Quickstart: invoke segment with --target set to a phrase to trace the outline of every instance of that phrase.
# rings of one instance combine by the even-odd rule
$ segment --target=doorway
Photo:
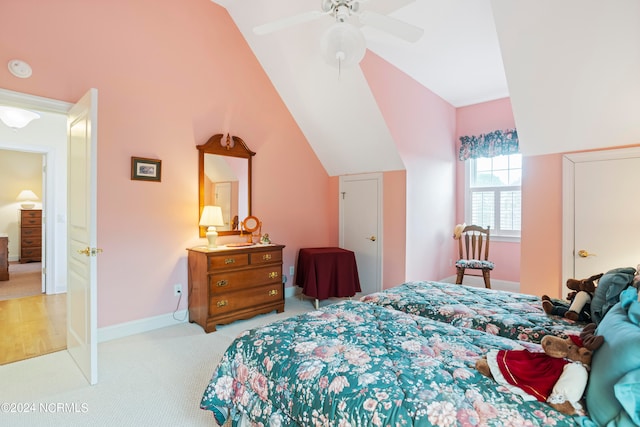
[[[630,237],[640,225],[640,218],[634,211],[635,180],[630,179],[640,168],[640,148],[627,148],[565,155],[563,159],[563,245],[563,279],[586,277],[620,267],[636,267],[640,259],[640,252],[634,239]],[[563,286],[563,292],[568,291]]]
[[[52,243],[46,245],[47,273],[47,285],[51,284],[53,293],[66,292],[66,318],[67,354],[72,358],[91,384],[97,383],[97,263],[95,256],[98,252],[97,243],[97,89],[90,89],[76,104],[0,89],[0,103],[39,112],[40,118],[19,132],[11,133],[8,127],[0,128],[0,148],[36,151],[43,147],[50,161],[45,171],[47,175],[45,232],[47,241]],[[73,188],[68,188],[68,183],[73,184]],[[80,259],[78,254],[86,255]],[[67,286],[71,278],[73,283]]]
[[[339,184],[340,188],[339,192],[340,228],[339,238],[341,247],[353,251],[356,258],[361,288],[364,295],[380,291],[382,279],[382,173],[341,176]]]
[[[9,236],[9,278],[19,280],[16,293],[7,295],[17,297],[1,300],[3,317],[2,321],[4,343],[13,345],[10,350],[2,348],[0,365],[65,349],[66,345],[66,274],[64,266],[66,262],[66,224],[62,221],[66,212],[66,143],[66,102],[59,108],[48,101],[39,106],[23,100],[14,92],[0,90],[0,103],[38,111],[41,117],[24,128],[13,130],[0,123],[0,153],[12,166],[2,165],[2,170],[11,173],[11,177],[3,177],[3,188],[9,188],[0,202],[0,224],[9,229],[0,230]],[[21,205],[16,200],[17,193],[23,190],[23,186],[35,192],[39,199],[35,207],[43,218],[40,239],[40,262],[21,262]],[[35,255],[32,246],[28,255]],[[35,245],[37,239],[33,238],[30,245]]]
[[[45,182],[44,167],[46,155],[39,152],[34,152],[0,149],[0,180],[3,184],[0,188],[0,233],[7,235],[7,242],[9,269],[9,280],[0,282],[0,300],[36,295],[46,291],[46,282],[42,267],[46,264],[44,247],[47,243],[42,234],[43,226],[41,219],[44,195]],[[24,209],[21,202],[16,199],[26,191],[30,191],[37,197],[28,209]]]
[[[26,152],[14,150],[0,150],[0,178],[4,184],[0,190],[0,224],[4,225],[3,231],[8,241],[8,280],[0,282],[0,312],[2,316],[0,324],[0,335],[4,338],[0,344],[0,365],[11,363],[66,349],[66,303],[64,294],[46,295],[46,276],[45,272],[46,260],[46,239],[44,239],[42,216],[46,176],[43,172],[46,161],[46,154],[38,152]],[[31,190],[38,198],[32,208],[26,209],[16,199],[16,195],[24,190]]]

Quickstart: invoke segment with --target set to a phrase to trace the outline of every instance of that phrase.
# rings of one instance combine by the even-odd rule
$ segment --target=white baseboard
[[[98,330],[98,343],[104,342],[154,330],[187,322],[188,320],[188,310],[184,309],[175,313],[169,313],[162,315],[118,324],[100,328]],[[293,297],[302,292],[300,287],[295,286],[284,288],[285,298]]]
[[[289,298],[297,295],[301,293],[302,291],[302,289],[300,287],[296,286],[292,286],[290,287],[285,287],[284,291],[285,293],[284,297],[287,298]]]
[[[173,313],[169,313],[162,315],[118,324],[100,328],[98,330],[98,343],[126,337],[132,335],[146,332],[186,322],[188,321],[188,311],[185,309]]]

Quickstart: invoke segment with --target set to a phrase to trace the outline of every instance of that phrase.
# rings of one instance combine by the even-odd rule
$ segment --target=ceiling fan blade
[[[260,25],[253,28],[253,32],[258,35],[264,35],[290,27],[314,20],[326,14],[319,11],[311,11],[296,15]]]
[[[362,24],[370,26],[386,32],[409,42],[415,42],[419,40],[424,33],[423,29],[403,21],[384,15],[374,12],[368,11],[364,11],[359,14],[359,19]]]

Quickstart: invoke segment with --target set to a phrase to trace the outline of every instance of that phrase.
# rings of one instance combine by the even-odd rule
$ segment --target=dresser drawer
[[[42,214],[41,210],[21,210],[21,215],[22,221],[26,221],[35,219],[37,220],[41,220],[42,216]]]
[[[25,237],[32,237],[36,236],[37,237],[41,237],[41,231],[40,227],[23,227],[21,230],[21,236],[24,240]]]
[[[209,308],[211,314],[220,315],[250,307],[281,301],[283,299],[282,288],[282,283],[280,282],[259,287],[226,294],[215,295],[211,297]]]
[[[22,247],[21,250],[21,258],[33,258],[33,259],[41,257],[41,253],[42,251],[40,247],[34,247],[28,248]]]
[[[250,254],[250,260],[252,265],[257,265],[269,263],[280,263],[282,260],[282,250],[275,250],[273,251],[263,252],[259,252]]]
[[[273,265],[249,269],[211,274],[209,277],[209,289],[212,294],[221,293],[240,290],[249,287],[271,283],[281,283],[281,265]]]
[[[21,223],[22,227],[37,227],[41,225],[43,220],[39,217],[26,217],[28,218],[23,217]]]
[[[208,271],[213,271],[223,269],[239,268],[240,267],[247,266],[249,263],[249,254],[230,254],[211,256],[208,259]]]
[[[29,238],[23,237],[21,240],[21,246],[22,248],[33,247],[41,247],[41,237],[37,237]]]

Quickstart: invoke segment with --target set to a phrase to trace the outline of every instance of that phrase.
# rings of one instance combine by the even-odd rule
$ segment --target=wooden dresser
[[[8,257],[8,235],[4,234],[0,234],[0,281],[5,281],[9,280]]]
[[[21,210],[20,233],[20,255],[19,259],[20,263],[33,262],[40,262],[42,254],[42,210],[38,209],[32,209],[30,210]]]
[[[275,310],[279,312],[284,312],[284,286],[282,282],[282,253],[283,245],[272,244],[233,248],[221,247],[213,249],[198,247],[188,249],[188,275],[189,321],[200,324],[207,333],[215,331],[217,324],[227,324],[240,319],[245,319]]]

